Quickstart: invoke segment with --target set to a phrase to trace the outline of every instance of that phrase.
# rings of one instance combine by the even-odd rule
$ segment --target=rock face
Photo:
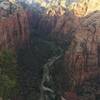
[[[68,42],[69,40],[71,43],[68,50],[66,50],[66,52],[64,56],[66,58],[64,58],[66,69],[66,71],[68,71],[69,76],[72,82],[72,89],[74,86],[74,88],[79,85],[81,85],[86,81],[94,78],[100,75],[100,60],[99,62],[100,56],[100,50],[99,52],[100,46],[100,22],[99,24],[100,17],[100,13],[99,11],[95,11],[87,15],[86,16],[87,11],[87,9],[85,13],[81,13],[79,17],[74,15],[72,12],[68,11],[67,11],[62,15],[56,15],[58,14],[53,11],[53,15],[51,11],[50,14],[54,16],[43,16],[41,22],[42,23],[38,25],[40,28],[40,30],[42,29],[46,31],[43,32],[51,33],[51,36],[57,40],[61,42],[61,40],[64,41]],[[43,27],[44,25],[47,26],[43,28],[41,28],[41,26]],[[81,11],[83,9],[80,9],[80,13]],[[71,39],[73,41],[70,41]],[[86,9],[88,8],[83,8]],[[83,16],[85,17],[80,17]],[[45,24],[44,23],[42,22],[45,22]],[[47,29],[50,28],[49,30]],[[70,70],[70,74],[69,72]],[[72,38],[69,38],[70,37]]]
[[[92,13],[86,16],[87,17],[80,18],[79,23],[79,27],[78,27],[76,32],[75,33],[75,37],[72,41],[71,46],[70,44],[69,50],[70,54],[67,51],[65,58],[67,63],[67,58],[67,56],[70,60],[68,62],[70,62],[69,67],[70,69],[72,65],[72,72],[73,72],[75,73],[71,76],[73,76],[74,80],[76,80],[76,85],[78,81],[78,83],[79,83],[84,80],[88,80],[89,78],[96,77],[98,75],[100,75],[100,69],[99,58],[98,54],[99,56],[100,54],[98,50],[100,47],[99,48],[100,42],[100,31],[99,27],[100,27],[99,23],[98,23],[100,19],[100,14],[99,16],[100,12],[98,11],[96,11]],[[70,56],[69,58],[68,53]],[[69,63],[65,64],[68,65],[68,64]]]
[[[97,10],[100,10],[100,1],[98,0],[89,0],[88,5],[88,7],[87,14]]]
[[[52,39],[57,40],[60,44],[61,42],[69,44],[68,50],[65,51],[64,59],[64,66],[66,67],[66,71],[70,71],[68,73],[69,79],[71,79],[72,84],[71,88],[74,88],[79,85],[82,85],[84,81],[91,79],[89,78],[94,78],[100,75],[100,27],[100,13],[99,11],[95,11],[91,13],[88,15],[86,15],[88,7],[82,5],[80,8],[79,12],[77,12],[77,8],[76,6],[76,11],[73,12],[68,10],[61,7],[59,7],[54,10],[49,10],[47,14],[43,15],[42,15],[28,11],[22,10],[17,11],[12,14],[9,14],[9,16],[7,16],[9,11],[8,11],[1,7],[0,10],[0,16],[4,16],[0,19],[0,49],[7,48],[14,48],[27,43],[29,38],[30,32],[32,32],[32,35],[37,36],[43,37],[48,36]],[[75,96],[76,100],[77,100],[77,98],[76,94],[72,94]],[[65,98],[70,98],[68,93],[68,95],[64,95],[68,97]],[[32,56],[36,56],[34,52],[34,55],[30,54]],[[36,65],[39,66],[37,61]],[[33,63],[33,59],[31,59],[32,61],[32,65]],[[84,16],[85,17],[80,17],[80,16]],[[37,59],[35,58],[34,62]],[[31,61],[29,60],[28,64]],[[79,17],[77,16],[75,15],[79,15]],[[27,54],[26,52],[26,56],[27,58]],[[84,9],[81,8],[85,7],[84,8]],[[36,49],[38,48],[33,48]]]
[[[88,63],[91,63],[91,65],[89,64],[86,65],[89,66],[100,66],[98,65],[99,61],[98,55],[99,55],[97,51],[99,50],[100,36],[100,27],[99,23],[100,17],[100,13],[99,11],[95,11],[86,16],[80,18],[80,17],[75,16],[73,12],[66,10],[66,12],[64,8],[59,7],[54,10],[49,10],[47,14],[43,16],[39,17],[38,16],[39,21],[38,19],[37,22],[32,21],[34,22],[32,23],[37,23],[39,24],[34,24],[34,27],[38,30],[43,33],[42,35],[41,33],[41,37],[44,33],[46,35],[52,36],[50,37],[53,38],[61,42],[61,41],[70,42],[71,42],[72,39],[71,47],[69,48],[73,48],[73,52],[77,53],[75,54],[76,56],[78,52],[79,53],[78,55],[85,53],[83,58],[82,59],[86,56],[87,56],[87,52],[89,55],[88,59]],[[83,9],[87,9],[89,8],[85,8]],[[84,58],[84,62],[85,64],[85,60]],[[38,18],[37,17],[35,17],[36,19]],[[90,62],[95,61],[92,63]],[[74,48],[72,47],[75,46]],[[33,17],[34,19],[34,16]]]
[[[0,19],[3,19],[1,18],[7,17],[19,10],[23,10],[23,6],[19,3],[12,0],[1,0],[0,3]]]
[[[70,88],[73,89],[78,86],[83,84],[85,81],[93,79],[100,75],[100,37],[100,27],[99,23],[100,17],[100,13],[99,11],[95,11],[87,15],[82,14],[81,15],[85,17],[75,16],[73,12],[67,11],[66,12],[62,14],[60,12],[52,11],[51,11],[47,13],[47,15],[39,17],[38,24],[35,26],[38,31],[45,33],[48,37],[48,35],[52,38],[60,42],[69,42],[70,46],[69,46],[68,50],[66,50],[64,57],[64,66],[66,66],[66,71],[68,71],[68,74],[72,83]],[[68,96],[66,96],[67,94],[65,96],[66,100],[68,99],[66,98],[70,98],[68,93]],[[43,36],[43,34],[40,35]],[[77,95],[76,98],[77,100]],[[86,14],[86,12],[84,13]],[[65,90],[64,92],[66,92]]]
[[[22,44],[26,41],[28,40],[29,34],[30,33],[29,26],[29,22],[27,12],[23,11],[19,11],[21,12],[17,12],[13,14],[6,18],[2,19],[0,19],[0,37],[1,35],[0,40],[0,49],[7,48],[11,48],[15,47],[20,44]]]
[[[75,15],[79,16],[80,17],[85,16],[97,10],[100,10],[100,4],[99,0],[82,0],[81,2],[75,3],[72,5],[74,10]]]
[[[23,9],[20,4],[14,3],[11,2],[13,1],[5,0],[3,1],[1,1],[0,4],[0,36],[1,34],[0,41],[0,49],[7,48],[14,48],[18,46],[16,45],[22,44],[26,41],[28,40],[30,31],[29,26],[30,28],[29,24],[29,20],[31,16],[29,14],[28,16],[28,11],[23,10]]]
[[[37,35],[45,36],[43,35],[47,36],[48,35],[52,38],[57,40],[57,38],[59,42],[59,40],[61,41],[65,41],[70,37],[71,37],[73,33],[77,30],[78,22],[77,23],[78,19],[73,13],[74,12],[70,12],[67,8],[66,11],[63,7],[59,7],[55,9],[49,9],[47,13],[48,14],[43,14],[42,16],[38,17],[38,15],[34,15],[36,16],[33,15],[33,19],[35,18],[35,22],[34,20],[33,22],[35,29],[39,30],[38,31],[39,34],[40,32],[42,33]],[[37,24],[34,24],[36,22],[37,20]]]
[[[23,41],[27,41],[29,36],[30,31],[32,28],[39,32],[35,33],[33,32],[33,34],[37,34],[43,37],[46,35],[47,37],[48,35],[52,38],[57,40],[61,42],[62,41],[67,42],[69,45],[69,42],[71,42],[71,46],[68,48],[73,52],[69,52],[76,56],[72,59],[70,60],[75,60],[76,66],[78,66],[80,66],[82,62],[84,64],[81,66],[99,66],[98,64],[100,63],[99,60],[100,59],[99,55],[99,51],[100,45],[99,47],[100,37],[100,33],[99,35],[100,29],[99,21],[100,19],[100,12],[98,11],[96,11],[86,16],[81,18],[74,15],[74,13],[66,9],[66,10],[62,7],[60,6],[55,9],[56,10],[51,9],[48,11],[46,15],[40,15],[36,13],[33,13],[22,10],[19,11],[9,15],[9,17],[1,19],[0,22],[0,32],[2,39],[0,39],[0,48],[5,48],[16,46],[19,42],[20,39],[20,43],[23,43]],[[4,8],[3,8],[2,12],[5,13]],[[80,61],[77,60],[77,64],[75,59],[80,59],[78,60]],[[80,60],[81,58],[82,60],[81,62]],[[80,62],[80,65],[78,64]],[[7,7],[9,8],[8,5]],[[85,10],[87,9],[86,7]],[[72,53],[74,52],[75,54]],[[87,57],[88,54],[88,59]],[[31,30],[33,31],[35,30]],[[73,64],[73,61],[72,62]],[[80,70],[80,67],[79,68]]]

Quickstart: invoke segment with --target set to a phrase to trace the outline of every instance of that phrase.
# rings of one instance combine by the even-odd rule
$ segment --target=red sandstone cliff
[[[43,35],[40,33],[45,33],[55,39],[59,41],[72,41],[68,51],[65,52],[67,52],[65,55],[65,60],[67,64],[73,71],[73,68],[76,76],[73,78],[77,81],[81,80],[80,78],[83,80],[83,76],[85,77],[84,75],[81,77],[80,76],[79,78],[80,74],[84,73],[85,69],[86,69],[87,72],[88,69],[85,68],[96,67],[100,67],[99,62],[100,57],[99,56],[100,54],[98,50],[99,50],[100,46],[99,44],[100,40],[100,31],[99,27],[100,13],[99,11],[94,12],[84,17],[81,17],[81,18],[74,15],[74,13],[66,9],[66,12],[65,9],[59,7],[53,11],[51,10],[45,15],[43,15],[39,16],[38,14],[25,11],[26,10],[19,10],[18,12],[14,13],[8,17],[4,18],[5,19],[0,19],[0,36],[1,34],[0,41],[0,48],[6,48],[15,47],[20,45],[26,42],[29,38],[29,34],[32,28],[32,27],[38,31],[40,32],[37,34]],[[68,59],[68,55],[69,55],[70,62],[67,61]],[[74,38],[71,37],[75,36],[74,37]]]
[[[8,17],[3,18],[5,19],[0,19],[0,49],[7,48],[12,48],[20,45],[27,41],[29,37],[30,32],[29,27],[29,21],[28,17],[29,17],[27,13],[27,11],[19,11],[21,12],[17,12],[13,14]]]

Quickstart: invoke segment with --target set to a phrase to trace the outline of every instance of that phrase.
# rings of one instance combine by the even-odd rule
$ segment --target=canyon
[[[43,44],[48,44],[48,43],[53,41],[54,42],[59,46],[64,49],[64,52],[61,57],[54,62],[49,66],[54,69],[50,69],[52,76],[54,75],[55,84],[58,86],[56,93],[60,95],[62,99],[69,100],[73,100],[72,96],[73,94],[74,100],[83,100],[82,97],[77,95],[76,91],[76,87],[80,88],[78,87],[84,88],[81,86],[87,86],[89,81],[90,87],[91,83],[92,85],[91,80],[95,80],[98,76],[100,78],[100,11],[96,8],[93,12],[93,7],[88,5],[88,9],[87,11],[87,6],[78,4],[76,7],[76,4],[74,10],[70,11],[69,9],[66,9],[61,6],[59,6],[54,9],[48,9],[46,13],[40,13],[33,11],[29,9],[22,9],[22,8],[14,11],[14,12],[9,13],[9,11],[1,7],[0,10],[0,48],[1,52],[4,49],[8,48],[12,49],[17,52],[18,56],[18,58],[17,58],[19,66],[23,66],[21,70],[21,71],[24,69],[26,73],[26,77],[22,76],[21,78],[25,77],[25,84],[20,84],[24,87],[26,84],[27,86],[28,80],[32,80],[34,89],[35,87],[33,94],[37,96],[33,98],[35,100],[37,99],[39,95],[38,90],[40,93],[39,87],[41,84],[42,79],[40,73],[42,68],[42,72],[43,70],[43,66],[41,69],[41,65],[42,66],[53,56],[48,56],[47,51],[48,53],[47,47],[43,47],[45,48],[40,47],[45,45]],[[100,87],[99,85],[91,100],[97,100],[95,96],[96,95],[100,95],[99,90],[100,92]],[[30,90],[26,87],[27,92],[26,93],[23,88],[24,92],[24,96],[22,100],[28,100],[26,97],[31,90]],[[32,70],[34,73],[27,72],[27,68],[30,72]],[[34,66],[34,68],[32,67],[28,67],[30,66]],[[99,80],[96,84],[99,84]],[[42,49],[41,50],[37,48],[42,48]],[[29,58],[31,60],[26,60]],[[31,74],[33,76],[31,79]],[[89,100],[90,99],[86,99],[84,100]],[[43,42],[46,41],[46,43]],[[37,44],[34,43],[36,42]],[[26,58],[23,57],[25,56]],[[24,72],[23,75],[25,74]]]

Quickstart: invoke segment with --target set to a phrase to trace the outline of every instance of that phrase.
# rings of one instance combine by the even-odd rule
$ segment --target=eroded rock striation
[[[5,0],[1,2],[0,5],[0,37],[1,35],[0,40],[0,49],[9,48],[16,48],[19,44],[19,46],[23,44],[24,42],[28,41],[30,32],[30,25],[29,20],[31,16],[29,14],[28,16],[28,11],[23,9],[23,7],[22,6],[17,4],[13,4],[12,2]]]
[[[65,44],[64,46],[68,48],[66,49],[65,47],[65,51],[62,59],[61,60],[60,64],[55,65],[54,63],[54,68],[56,65],[56,70],[58,67],[61,68],[63,65],[64,67],[61,74],[60,69],[53,71],[57,73],[55,74],[58,76],[57,72],[58,70],[59,72],[59,76],[61,76],[64,70],[66,75],[63,75],[64,79],[61,77],[61,84],[59,83],[59,79],[57,79],[57,84],[58,82],[61,86],[63,82],[64,83],[66,84],[66,76],[68,76],[68,78],[71,82],[70,86],[68,90],[67,89],[63,90],[62,88],[66,88],[62,86],[59,89],[66,93],[64,94],[65,99],[68,94],[68,98],[70,98],[69,96],[70,92],[68,93],[66,92],[71,91],[73,92],[75,88],[79,85],[80,86],[86,81],[92,79],[93,79],[100,75],[100,22],[100,11],[95,11],[87,15],[88,7],[85,3],[84,5],[78,4],[75,10],[76,11],[70,11],[60,6],[55,9],[49,9],[47,13],[39,13],[21,9],[19,10],[15,10],[10,12],[10,8],[8,11],[9,5],[6,11],[6,9],[1,7],[0,10],[0,17],[3,16],[0,20],[0,49],[7,48],[17,47],[21,45],[21,47],[24,43],[27,44],[26,42],[28,42],[30,34],[34,36],[32,37],[38,37],[44,39],[45,36],[51,40],[55,40],[61,45]],[[24,63],[27,69],[31,64],[33,69],[36,68],[35,70],[37,71],[36,75],[38,75],[40,71],[40,67],[38,63],[38,59],[39,57],[39,62],[42,58],[40,60],[40,55],[35,55],[35,53],[33,56],[28,48],[29,56],[33,57],[35,62],[35,66],[38,66],[37,68],[35,67],[33,68],[33,59],[30,60],[26,62],[23,59],[25,58],[20,58]],[[38,48],[34,46],[32,50],[35,52],[44,52],[38,49]],[[73,94],[77,100],[77,95],[73,93]],[[80,6],[79,12],[78,13],[77,7],[78,7]],[[24,56],[28,57],[27,52],[24,52],[27,54]],[[38,79],[35,79],[37,82],[38,84]],[[45,56],[44,55],[40,53],[43,57]],[[42,66],[43,63],[39,64]],[[37,56],[34,58],[34,55]],[[39,80],[39,84],[40,86],[40,82]],[[37,43],[39,42],[34,41]],[[31,71],[31,66],[30,69]],[[35,86],[37,85],[36,83]]]
[[[19,12],[17,12],[13,14],[6,18],[2,19],[0,19],[0,37],[1,35],[0,42],[0,48],[10,48],[15,47],[20,44],[24,42],[25,41],[27,41],[30,33],[29,26],[29,24],[27,12],[23,11]]]

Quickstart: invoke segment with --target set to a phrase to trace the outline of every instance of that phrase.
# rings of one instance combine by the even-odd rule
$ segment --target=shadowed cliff
[[[62,8],[64,7],[59,6],[59,7],[52,10],[51,9],[46,12],[48,13],[40,13],[30,10],[26,10],[22,9],[10,14],[10,15],[5,17],[5,16],[0,19],[0,33],[1,37],[0,42],[0,48],[1,50],[5,48],[14,48],[16,52],[17,58],[18,68],[17,66],[18,76],[17,76],[20,88],[19,94],[18,98],[17,96],[13,97],[14,98],[20,100],[35,100],[40,98],[41,92],[41,85],[43,80],[44,72],[43,73],[44,68],[44,64],[52,61],[52,57],[61,55],[60,59],[55,60],[53,64],[51,65],[49,70],[51,75],[51,81],[48,82],[46,79],[43,85],[48,88],[53,89],[55,95],[54,100],[58,100],[62,98],[65,98],[65,100],[72,100],[71,96],[76,97],[73,99],[78,100],[84,100],[85,96],[82,95],[87,92],[95,98],[98,94],[97,92],[100,88],[99,83],[99,79],[97,82],[97,79],[100,75],[100,28],[99,30],[100,24],[99,22],[100,18],[100,11],[95,11],[83,17],[79,17],[75,15],[75,11],[70,11],[67,9]],[[1,8],[3,14],[1,15],[5,15],[5,10]],[[51,97],[51,93],[49,94],[46,90],[46,95]],[[88,90],[84,90],[84,87],[90,87]],[[94,88],[93,89],[92,93],[90,88]],[[50,59],[51,57],[51,61],[47,60]],[[48,71],[48,65],[47,67],[46,65],[47,69]],[[43,90],[43,91],[45,95],[45,91]],[[92,98],[91,100],[96,100]],[[91,96],[87,97],[90,98]],[[48,83],[51,82],[50,84]]]
[[[85,83],[89,82],[90,85],[90,81],[93,80],[100,75],[99,60],[99,24],[97,20],[99,20],[99,14],[100,12],[98,11],[86,16],[81,18],[76,16],[71,12],[67,10],[65,14],[60,16],[58,15],[53,16],[45,15],[40,15],[37,18],[38,14],[33,14],[32,17],[33,20],[31,22],[33,21],[32,25],[34,26],[34,30],[31,31],[33,32],[31,38],[32,39],[31,43],[34,44],[31,46],[35,48],[34,49],[33,51],[38,50],[38,52],[35,54],[38,54],[37,61],[34,53],[27,55],[30,59],[35,59],[37,63],[39,62],[43,62],[43,58],[46,59],[48,59],[53,56],[52,54],[52,50],[50,56],[48,54],[49,51],[45,51],[45,53],[44,53],[41,51],[41,54],[40,55],[39,53],[40,50],[47,50],[45,43],[47,44],[48,42],[55,41],[56,45],[61,48],[65,50],[63,57],[56,62],[54,64],[54,68],[52,71],[52,75],[54,76],[54,80],[57,87],[55,87],[56,89],[56,91],[55,91],[57,94],[64,95],[64,98],[71,98],[71,96],[74,95],[76,98],[78,97],[73,94],[73,91],[75,92],[79,88],[79,89],[81,88],[88,85]],[[41,46],[39,47],[35,46],[35,41],[37,45],[37,43],[41,40],[37,40],[39,37],[45,41],[43,44],[40,41]],[[37,69],[36,73],[40,73],[42,71],[41,67],[45,64],[45,60],[44,62],[39,68],[39,63],[36,68]],[[41,77],[40,80],[42,80],[42,74],[37,74],[38,77]],[[37,77],[38,86],[42,85],[41,84]],[[70,97],[69,94],[70,96],[69,90],[70,92],[72,88],[72,94]],[[25,51],[28,50],[32,50],[32,48],[28,48],[30,49],[25,49]],[[35,66],[37,65],[32,64],[34,65],[28,65],[30,66]],[[82,98],[79,93],[79,97],[78,98]],[[39,95],[38,93],[40,93],[40,89],[37,93]],[[25,63],[25,66],[29,67]],[[82,93],[84,93],[84,90],[82,90]],[[52,46],[49,46],[49,50],[51,47]],[[42,57],[40,61],[40,56]],[[30,64],[34,61],[28,60],[32,62]],[[33,57],[31,58],[30,57],[33,55]],[[23,62],[26,63],[26,60]],[[97,84],[98,84],[98,82],[94,83]],[[59,79],[57,78],[59,75]],[[69,82],[67,81],[69,78]],[[22,53],[24,50],[23,48]],[[35,80],[33,83],[36,82]],[[67,87],[64,89],[62,88]],[[35,91],[38,89],[36,88],[37,89],[33,91]],[[97,90],[95,91],[98,91],[98,87]],[[95,96],[96,94],[92,95]],[[96,20],[95,17],[95,15],[96,16]],[[91,21],[94,20],[95,19],[95,21]],[[36,76],[34,75],[33,75],[34,77]],[[92,87],[95,88],[95,87],[96,86]],[[35,23],[34,21],[35,18]],[[25,52],[24,55],[26,54]],[[63,71],[63,75],[62,73]],[[70,82],[71,80],[71,84]]]

